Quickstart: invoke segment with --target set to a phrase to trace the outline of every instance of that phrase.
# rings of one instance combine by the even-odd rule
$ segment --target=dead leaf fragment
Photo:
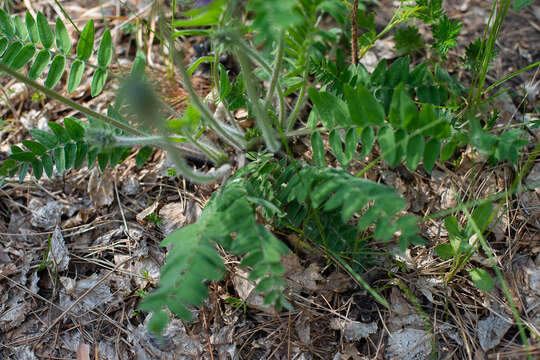
[[[47,261],[52,261],[55,265],[58,271],[63,271],[67,269],[70,261],[69,251],[65,244],[64,239],[61,232],[59,227],[57,226],[51,238],[51,243]]]
[[[103,206],[107,206],[111,205],[114,200],[114,190],[112,176],[108,167],[102,174],[97,167],[94,167],[91,172],[90,177],[88,184],[87,191],[91,200],[93,204],[96,208]]]
[[[485,319],[479,321],[477,330],[479,342],[483,350],[486,351],[493,348],[499,344],[501,340],[512,325],[511,319],[504,319],[497,315],[491,314]]]
[[[357,341],[370,335],[375,333],[378,328],[376,322],[365,323],[339,318],[335,318],[330,321],[330,326],[332,329],[341,331],[346,340],[350,342],[353,341]]]
[[[255,292],[254,290],[257,285],[257,281],[248,281],[248,272],[242,269],[237,269],[234,274],[232,281],[235,289],[238,295],[248,306],[266,313],[275,315],[276,311],[273,307],[264,305],[264,299],[262,295]]]

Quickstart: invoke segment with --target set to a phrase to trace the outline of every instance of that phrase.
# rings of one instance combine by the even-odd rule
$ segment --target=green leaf
[[[112,56],[113,51],[112,46],[112,37],[108,28],[103,35],[100,44],[97,57],[98,59],[98,64],[100,68],[106,68],[110,63]]]
[[[61,142],[65,144],[66,143],[70,140],[70,137],[68,133],[65,128],[55,122],[50,121],[49,120],[48,125],[56,136]]]
[[[92,54],[93,47],[94,41],[94,23],[91,19],[85,26],[82,31],[80,37],[79,41],[77,45],[77,56],[80,60],[85,61],[89,59]]]
[[[97,155],[99,168],[103,172],[106,168],[111,156],[111,154],[110,150],[108,151],[104,151],[100,153]]]
[[[424,154],[423,166],[427,173],[431,173],[431,172],[440,153],[441,144],[440,140],[435,138],[431,138],[426,144]]]
[[[64,148],[65,152],[65,166],[68,170],[73,165],[77,155],[77,145],[74,143],[67,143]]]
[[[73,166],[74,169],[79,169],[83,162],[86,156],[88,149],[88,145],[85,143],[78,142],[77,145],[77,153]]]
[[[519,11],[524,7],[530,5],[532,2],[532,0],[515,0],[513,6],[513,7],[515,11]]]
[[[329,142],[332,149],[334,155],[341,165],[341,166],[345,167],[349,163],[348,162],[343,151],[343,146],[341,138],[339,131],[338,131],[334,129],[330,132],[329,137]]]
[[[28,39],[28,33],[25,25],[21,18],[18,16],[13,17],[13,22],[16,30],[16,34],[19,39],[24,42]]]
[[[29,149],[30,151],[39,156],[43,155],[47,150],[45,146],[40,143],[30,140],[23,140],[22,143],[25,147]]]
[[[22,164],[19,171],[19,183],[23,183],[25,177],[28,172],[30,167],[30,163],[27,162],[27,163]]]
[[[8,39],[4,37],[0,37],[0,58],[4,53],[9,43]]]
[[[36,129],[31,129],[33,130],[29,130],[30,135],[31,135],[35,138],[42,144],[49,149],[54,149],[58,143],[58,139],[55,135],[48,132]]]
[[[37,26],[35,20],[29,11],[27,11],[25,15],[26,29],[27,27],[28,34],[30,39],[32,43],[37,44],[39,43],[39,35]]]
[[[356,151],[358,144],[358,132],[356,128],[350,128],[347,132],[345,136],[345,157],[347,162],[350,162],[353,158],[356,152]]]
[[[16,31],[15,27],[11,20],[9,15],[3,10],[0,7],[0,34],[4,35],[5,36],[9,39],[10,39],[15,35]]]
[[[169,317],[167,313],[161,310],[159,310],[154,312],[148,323],[148,330],[154,334],[160,335],[166,327],[169,321]]]
[[[16,56],[20,51],[23,47],[22,43],[18,41],[12,43],[9,47],[4,54],[1,61],[9,66],[11,66],[11,64],[14,60]]]
[[[418,134],[408,139],[406,161],[407,159],[407,166],[410,171],[414,171],[416,168],[424,153],[424,145],[425,147],[424,139],[422,135]]]
[[[320,132],[316,131],[312,133],[311,138],[311,142],[313,153],[313,157],[315,161],[316,166],[320,167],[324,167],[325,165],[325,154],[324,145],[321,137]]]
[[[14,152],[8,157],[11,159],[12,159],[23,162],[33,162],[31,161],[35,160],[35,154],[31,152],[26,152],[22,151],[24,152]]]
[[[100,68],[98,68],[95,72],[92,79],[91,86],[91,96],[94,97],[98,95],[102,92],[104,86],[108,75],[108,71],[104,69]]]
[[[44,49],[43,49],[38,52],[38,53],[29,71],[28,75],[30,79],[35,80],[40,76],[45,69],[49,63],[51,59],[51,55],[48,50]]]
[[[473,282],[477,287],[479,289],[483,291],[488,291],[492,290],[494,286],[494,282],[492,278],[487,271],[484,270],[479,268],[468,270],[469,274]]]
[[[439,257],[440,257],[445,260],[448,260],[454,257],[454,250],[451,244],[447,243],[443,244],[441,244],[435,247],[435,251]]]
[[[70,94],[77,89],[77,88],[80,84],[85,67],[85,64],[81,61],[77,59],[72,63],[69,75],[67,88],[68,94]]]
[[[316,108],[319,115],[324,126],[329,129],[333,128],[334,124],[334,109],[337,104],[337,98],[333,95],[329,93],[325,92],[320,92],[312,88],[308,88],[308,93],[311,100]]]
[[[400,83],[394,91],[392,98],[391,105],[390,103],[389,119],[391,123],[396,126],[402,126],[408,130],[413,130],[417,128],[418,109],[407,92],[404,87],[404,83]]]
[[[34,177],[38,180],[42,177],[43,171],[43,167],[42,162],[37,159],[33,159],[35,160],[31,162],[34,175]]]
[[[53,162],[51,156],[48,154],[43,154],[41,157],[41,162],[42,160],[43,167],[48,178],[51,178],[53,174]]]
[[[141,168],[146,162],[149,157],[152,153],[153,151],[152,147],[145,146],[141,148],[140,148],[137,154],[136,159],[136,164],[137,168]]]
[[[65,167],[65,152],[63,147],[59,147],[55,149],[54,150],[54,159],[56,167],[57,172],[60,174],[64,173]]]
[[[394,88],[398,83],[407,81],[409,76],[409,67],[410,61],[409,56],[400,57],[391,64],[387,71],[385,84],[390,88]]]
[[[56,32],[56,46],[59,52],[66,56],[68,55],[72,47],[71,42],[67,29],[59,17],[56,20],[55,34]]]
[[[381,128],[378,132],[377,136],[377,140],[382,151],[382,155],[386,161],[390,164],[390,166],[394,167],[398,160],[396,160],[396,144],[395,135],[393,130],[390,126],[386,126]]]
[[[45,86],[50,89],[54,87],[58,82],[62,76],[65,68],[66,59],[63,55],[57,54],[54,58],[52,62],[49,70],[48,75],[45,81]]]
[[[36,18],[37,22],[37,26],[40,40],[42,44],[45,49],[49,49],[53,46],[54,40],[54,36],[51,28],[45,16],[39,11]]]
[[[83,140],[85,134],[85,130],[83,126],[79,124],[78,120],[74,118],[66,117],[68,118],[64,118],[64,123],[65,129],[69,135],[71,139],[75,141],[79,141]]]
[[[17,54],[13,60],[11,64],[11,66],[14,70],[18,70],[27,64],[33,57],[36,51],[34,45],[30,43],[31,44],[26,44]]]
[[[491,201],[486,201],[477,206],[473,212],[472,217],[475,222],[477,226],[481,231],[485,231],[485,230],[489,224],[490,219],[493,211],[493,205]]]
[[[358,84],[356,90],[347,85],[344,87],[345,93],[345,98],[347,101],[352,122],[359,126],[366,126],[367,124],[378,125],[383,125],[384,123],[385,115],[384,108],[366,88],[360,84]]]
[[[146,60],[144,55],[141,51],[137,51],[131,70],[131,75],[133,78],[140,79],[144,77],[146,64]]]
[[[445,227],[449,234],[450,234],[457,237],[461,235],[461,231],[457,218],[453,216],[448,216],[450,217],[445,218]]]
[[[444,162],[450,158],[451,158],[454,153],[457,143],[455,140],[450,140],[444,145],[441,153],[440,160],[442,162]]]
[[[373,127],[368,126],[363,129],[361,133],[362,151],[360,155],[358,156],[363,157],[369,154],[373,146],[375,138],[375,135]]]

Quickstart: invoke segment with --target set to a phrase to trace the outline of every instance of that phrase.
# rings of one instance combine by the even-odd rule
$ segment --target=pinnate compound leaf
[[[71,49],[71,41],[66,27],[63,23],[60,18],[57,18],[56,21],[55,34],[56,32],[56,46],[59,52],[66,56],[68,55]]]
[[[36,18],[39,37],[42,44],[45,49],[49,49],[53,46],[54,40],[54,36],[51,28],[45,16],[39,11]]]
[[[85,61],[89,59],[92,54],[93,47],[94,41],[94,23],[91,19],[85,26],[82,31],[79,41],[77,45],[77,56],[80,60]]]
[[[62,55],[59,54],[54,57],[49,70],[48,75],[45,81],[45,86],[50,89],[54,87],[58,82],[62,76],[64,72],[65,67],[66,63],[66,58]]]
[[[492,290],[494,286],[494,282],[492,277],[490,276],[488,272],[484,270],[479,268],[475,268],[475,269],[468,270],[469,274],[470,275],[473,282],[478,288],[479,289],[483,291],[488,291]]]
[[[44,49],[43,49],[38,52],[38,53],[29,71],[28,75],[30,79],[35,80],[41,75],[49,63],[51,59],[51,55],[48,50]]]

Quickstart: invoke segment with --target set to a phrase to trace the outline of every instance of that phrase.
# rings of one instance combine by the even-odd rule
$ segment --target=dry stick
[[[357,25],[358,5],[358,0],[354,0],[353,2],[352,17],[352,22],[351,33],[352,37],[351,42],[351,50],[352,62],[354,66],[357,66],[358,62],[358,42]]]

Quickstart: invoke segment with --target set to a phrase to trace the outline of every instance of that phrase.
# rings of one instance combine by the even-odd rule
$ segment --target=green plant
[[[453,259],[451,269],[445,278],[445,282],[451,281],[457,272],[459,272],[468,262],[472,256],[478,249],[480,245],[478,236],[475,229],[470,221],[464,228],[460,227],[456,217],[451,216],[446,218],[444,224],[449,236],[449,242],[438,245],[435,249],[436,253],[444,260]],[[483,231],[487,228],[491,220],[493,207],[490,201],[481,204],[472,212],[472,217],[475,222],[477,227]],[[478,268],[473,268],[467,270],[476,286],[481,290],[488,291],[492,289],[494,284],[492,278],[485,270]]]
[[[198,220],[166,237],[161,245],[171,247],[161,274],[159,289],[143,297],[139,309],[154,312],[148,327],[158,333],[164,329],[171,313],[187,320],[193,307],[202,304],[208,294],[206,282],[223,279],[226,270],[215,244],[242,258],[241,266],[249,269],[249,280],[258,281],[256,290],[264,294],[265,304],[291,308],[283,291],[281,256],[289,252],[289,245],[275,234],[296,234],[324,252],[363,284],[381,304],[389,304],[358,275],[370,263],[369,242],[397,242],[402,252],[410,244],[421,244],[417,217],[402,213],[406,202],[389,187],[359,177],[382,158],[393,167],[402,162],[413,172],[421,165],[429,174],[438,162],[448,161],[459,147],[469,144],[495,162],[509,161],[516,165],[525,142],[517,129],[493,133],[494,117],[484,117],[478,107],[481,103],[478,91],[469,89],[469,101],[464,101],[467,89],[443,67],[443,62],[456,41],[461,25],[446,16],[439,1],[417,1],[412,5],[401,5],[385,28],[377,34],[374,20],[356,0],[360,12],[353,22],[348,20],[348,1],[326,0],[249,1],[245,2],[217,0],[180,12],[175,8],[170,19],[159,12],[159,31],[155,35],[169,55],[170,62],[181,77],[190,102],[183,114],[178,114],[156,95],[146,77],[144,56],[138,52],[129,77],[119,79],[121,89],[105,115],[91,110],[52,90],[63,72],[72,44],[61,21],[57,22],[54,36],[40,15],[36,26],[0,11],[0,71],[77,110],[89,119],[64,118],[63,124],[49,123],[51,132],[31,130],[34,140],[24,140],[21,146],[13,146],[11,155],[0,167],[2,179],[18,175],[21,182],[31,168],[36,178],[83,165],[115,166],[138,145],[137,166],[144,164],[154,146],[168,151],[176,167],[168,173],[202,183],[231,176],[211,198]],[[423,44],[411,22],[420,20],[432,29],[435,57],[411,68],[409,56],[398,57],[390,64],[383,59],[370,74],[363,65],[356,63],[377,41],[403,23],[414,39],[408,43],[398,29],[398,49],[404,52],[419,51]],[[94,28],[89,22],[81,33],[68,81],[68,91],[74,90],[91,54],[96,52],[98,60],[91,91],[93,96],[101,92],[109,76],[112,51],[107,32],[98,49],[93,49]],[[449,217],[446,224],[452,240],[436,251],[454,259],[453,273],[463,268],[478,245],[468,247],[464,240],[475,232],[480,240],[492,210],[480,204],[463,230]],[[191,84],[190,75],[203,62],[211,63],[213,101],[223,105],[226,116],[222,118],[213,113]],[[189,35],[205,35],[211,40],[213,53],[187,66],[175,43]],[[494,53],[491,41],[470,44],[465,61],[471,68],[485,72]],[[289,138],[310,135],[313,164],[302,163],[290,150]],[[379,157],[354,176],[346,172],[350,162],[377,149]],[[201,173],[187,164],[183,154],[208,160],[216,166],[215,173]],[[243,107],[256,124],[252,129],[243,129],[230,114]],[[35,80],[51,60],[44,61],[55,39],[58,53],[50,65],[44,87]],[[237,59],[242,72],[236,77],[218,61],[224,53]],[[333,154],[343,171],[327,165],[324,141],[327,137]],[[248,163],[233,174],[233,151],[242,156],[247,153]],[[324,15],[332,17],[339,26],[322,31],[319,24]],[[308,99],[314,104],[304,128],[300,114]],[[359,47],[350,64],[343,48],[351,42]],[[22,69],[34,59],[38,39],[44,44],[25,76]],[[348,31],[351,23],[366,31],[358,39]],[[470,273],[477,285],[485,278],[480,270]],[[483,78],[476,79],[474,87],[483,90]],[[220,141],[211,141],[205,135],[211,131]],[[160,219],[154,213],[149,220],[157,223]],[[309,87],[312,74],[316,83]]]

